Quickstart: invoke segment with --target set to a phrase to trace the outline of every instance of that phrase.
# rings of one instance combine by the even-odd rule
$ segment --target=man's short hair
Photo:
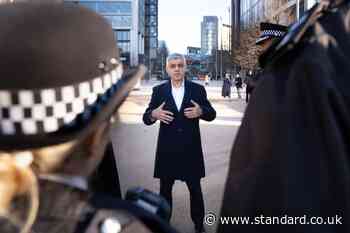
[[[184,56],[185,55],[183,55],[179,53],[173,53],[169,55],[168,56],[166,60],[166,65],[168,65],[168,63],[172,60],[180,59],[184,61],[185,65],[186,64],[186,60]]]

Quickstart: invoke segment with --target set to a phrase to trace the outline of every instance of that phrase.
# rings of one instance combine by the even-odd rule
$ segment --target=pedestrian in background
[[[206,74],[205,77],[205,86],[209,86],[210,81],[210,77],[209,74]]]
[[[237,92],[238,98],[241,99],[241,95],[240,90],[242,88],[243,82],[239,72],[238,72],[235,77],[235,80],[234,81]]]
[[[185,80],[186,61],[184,55],[175,53],[168,56],[166,64],[166,70],[170,77],[170,81],[159,85],[153,88],[151,100],[143,116],[143,122],[147,125],[153,124],[159,119],[160,125],[155,162],[154,177],[160,179],[160,193],[169,203],[172,207],[172,189],[175,181],[178,180],[185,182],[189,190],[190,194],[191,217],[197,233],[204,232],[203,220],[204,218],[204,201],[200,181],[205,175],[205,169],[200,135],[199,120],[211,121],[215,119],[216,113],[207,98],[206,90],[203,86],[190,81]]]
[[[252,70],[250,70],[247,72],[246,79],[246,103],[250,102],[249,101],[249,98],[253,91],[257,83],[257,79],[256,75],[258,74],[254,74]]]
[[[222,91],[222,95],[224,98],[227,97],[231,98],[231,89],[232,83],[231,79],[230,74],[226,73],[226,74],[223,80]]]

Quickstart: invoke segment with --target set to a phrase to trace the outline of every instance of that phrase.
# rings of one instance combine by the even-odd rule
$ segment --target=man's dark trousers
[[[190,203],[191,215],[192,221],[193,221],[196,228],[202,228],[203,224],[204,214],[204,205],[203,196],[200,183],[200,179],[196,179],[192,180],[189,180],[185,181],[190,193]],[[168,202],[172,210],[172,190],[175,180],[176,179],[168,178],[161,178],[160,181],[160,195],[164,197]]]

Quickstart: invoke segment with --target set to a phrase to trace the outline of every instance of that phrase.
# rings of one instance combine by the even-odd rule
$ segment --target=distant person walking
[[[210,77],[207,73],[205,76],[205,86],[209,86],[210,81]]]
[[[256,73],[254,74],[252,70],[249,70],[248,74],[247,72],[246,83],[246,103],[248,103],[251,95],[258,82],[258,73]]]
[[[243,98],[241,96],[240,90],[242,87],[243,81],[242,83],[242,78],[241,78],[239,73],[237,73],[234,81],[235,82],[235,86],[237,90],[237,94],[239,99]]]
[[[226,74],[226,75],[223,80],[222,91],[222,95],[225,99],[227,97],[231,98],[231,85],[232,87],[231,79],[229,74]]]

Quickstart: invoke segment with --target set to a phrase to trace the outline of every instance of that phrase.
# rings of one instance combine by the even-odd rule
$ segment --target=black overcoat
[[[222,92],[222,96],[225,97],[230,97],[231,95],[231,87],[232,85],[230,79],[226,78],[225,77],[223,81]]]
[[[157,145],[155,162],[154,177],[159,178],[171,178],[183,180],[197,179],[205,176],[205,170],[201,143],[199,123],[200,119],[211,121],[215,119],[216,113],[207,98],[206,92],[203,86],[187,80],[184,82],[185,88],[185,93],[180,111],[178,111],[171,90],[171,83],[170,81],[154,87],[150,103],[143,116],[143,120],[146,125],[150,125],[156,123],[150,119],[151,112],[165,102],[164,109],[170,111],[174,114],[174,120],[168,125],[161,122],[160,125]],[[191,99],[201,106],[203,113],[200,118],[192,119],[185,118],[184,109],[192,106]]]
[[[318,232],[337,233],[350,232],[350,80],[350,9],[348,4],[339,9],[328,11],[307,30],[303,38],[295,48],[285,53],[267,67],[250,101],[233,147],[222,207],[221,216],[251,217],[249,223],[219,225],[218,233],[234,232],[239,233],[314,233]],[[259,216],[268,217],[303,217],[307,224],[298,223],[292,224],[295,219],[291,219],[291,224],[256,224],[263,221]],[[322,224],[313,224],[311,217],[317,217]]]

